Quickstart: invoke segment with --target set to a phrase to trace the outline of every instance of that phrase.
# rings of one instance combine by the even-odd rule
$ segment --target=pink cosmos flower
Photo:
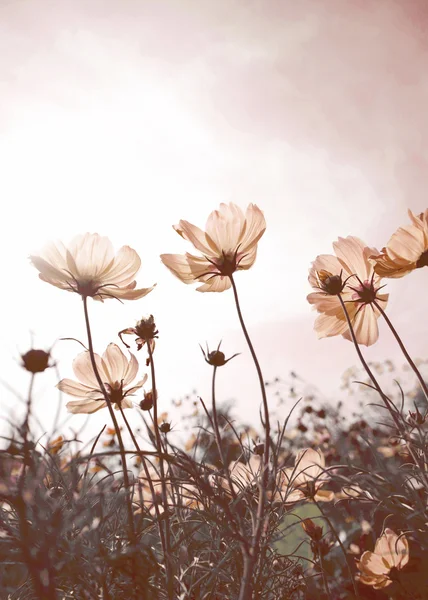
[[[61,289],[77,293],[85,297],[92,297],[96,300],[102,301],[107,298],[114,298],[132,300],[139,299],[148,294],[155,287],[136,289],[135,277],[141,265],[141,261],[136,251],[128,246],[124,246],[115,254],[110,240],[97,234],[86,233],[73,238],[67,248],[60,242],[48,244],[38,255],[30,256],[31,263],[38,269],[40,279]]]
[[[314,326],[319,338],[340,335],[347,339],[352,339],[348,324],[339,299],[339,294],[345,304],[353,327],[357,342],[367,346],[374,344],[378,338],[378,327],[377,320],[381,313],[372,303],[377,302],[384,311],[387,304],[388,294],[377,294],[380,288],[381,278],[375,272],[369,258],[378,251],[369,247],[359,238],[349,236],[345,238],[340,238],[333,245],[336,256],[332,255],[319,255],[311,266],[309,277],[310,284],[316,291],[307,296],[308,302],[313,305],[320,314],[317,318]]]
[[[400,570],[409,562],[409,549],[408,542],[404,535],[399,537],[395,532],[387,527],[384,532],[375,544],[374,552],[367,551],[362,554],[357,566],[361,573],[360,580],[364,584],[373,586],[374,589],[381,589],[389,586],[392,582],[390,575],[393,568]]]
[[[140,381],[131,386],[137,375],[139,366],[134,355],[130,354],[129,360],[115,343],[110,343],[101,358],[98,354],[94,354],[97,369],[111,402],[118,411],[120,406],[124,408],[132,408],[132,402],[129,397],[144,385],[147,379],[146,373]],[[56,385],[60,390],[72,396],[82,399],[68,402],[66,406],[69,412],[91,414],[107,406],[104,396],[97,381],[92,365],[89,350],[78,355],[73,362],[73,369],[78,381],[63,379]]]
[[[182,220],[174,228],[180,236],[192,243],[203,256],[196,256],[188,253],[184,255],[170,254],[161,254],[161,260],[180,280],[187,284],[198,282],[203,284],[196,289],[202,292],[221,292],[231,287],[230,276],[236,271],[249,269],[255,262],[257,250],[257,244],[266,229],[266,223],[262,212],[254,203],[248,206],[245,215],[238,205],[232,204],[221,204],[219,209],[212,212],[208,218],[205,232],[187,221]]]
[[[375,253],[369,258],[374,266],[374,270],[380,277],[395,278],[400,278],[414,270],[428,265],[428,208],[425,212],[415,216],[409,209],[408,213],[412,223],[406,227],[401,227],[393,234],[381,253]]]

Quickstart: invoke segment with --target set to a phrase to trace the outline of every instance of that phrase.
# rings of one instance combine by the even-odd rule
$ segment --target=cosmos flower
[[[384,311],[388,298],[388,294],[378,294],[381,280],[380,276],[375,273],[368,258],[378,251],[365,245],[359,238],[349,236],[345,238],[340,238],[333,245],[336,255],[319,255],[313,263],[309,275],[309,282],[316,291],[307,296],[308,302],[313,305],[320,314],[317,318],[314,326],[319,338],[340,335],[347,339],[352,339],[346,319],[338,296],[340,295],[345,305],[353,327],[357,342],[367,346],[374,344],[378,338],[378,327],[377,320],[380,315],[379,311],[372,303],[376,301]]]
[[[202,292],[221,292],[231,287],[230,276],[236,271],[249,269],[255,262],[257,250],[257,244],[266,229],[266,223],[262,212],[256,205],[250,204],[247,208],[245,215],[237,205],[231,204],[221,204],[219,210],[215,210],[209,215],[206,225],[206,232],[186,221],[182,220],[174,228],[180,236],[192,243],[203,256],[195,256],[188,253],[184,255],[166,254],[161,255],[162,262],[182,281],[187,284],[198,282],[203,284],[196,289]]]
[[[132,408],[132,401],[128,398],[142,387],[147,379],[146,373],[142,380],[131,386],[137,375],[139,366],[136,358],[132,353],[129,360],[115,343],[110,343],[101,358],[98,354],[94,354],[97,370],[112,403],[118,411],[120,406],[124,408]],[[78,381],[63,379],[56,385],[60,390],[72,396],[81,398],[81,400],[67,402],[67,410],[72,413],[93,413],[107,406],[104,396],[97,381],[91,362],[89,350],[78,355],[73,362],[73,369]]]
[[[294,468],[288,468],[281,471],[278,484],[279,491],[285,502],[290,503],[296,502],[306,498],[312,498],[318,501],[331,501],[334,497],[334,492],[319,489],[331,479],[325,468],[325,457],[321,450],[316,450],[308,448],[300,450],[296,456]]]
[[[391,237],[386,246],[382,249],[381,253],[375,253],[369,257],[374,266],[374,270],[380,277],[395,278],[400,278],[417,268],[428,266],[428,208],[425,212],[415,216],[409,209],[408,213],[412,223],[407,226],[399,228]]]
[[[116,255],[109,239],[98,234],[87,233],[73,238],[67,248],[60,242],[48,244],[38,255],[30,256],[31,263],[38,269],[40,279],[62,289],[73,292],[102,301],[107,298],[112,298],[132,300],[140,299],[151,291],[154,287],[137,289],[135,278],[142,262],[136,251],[128,246],[123,246]]]
[[[374,552],[367,551],[362,554],[357,566],[361,573],[360,580],[364,584],[373,586],[374,589],[381,589],[387,587],[392,583],[391,572],[393,568],[400,570],[409,562],[409,548],[407,540],[404,536],[399,537],[395,532],[387,527],[384,532],[375,544]]]

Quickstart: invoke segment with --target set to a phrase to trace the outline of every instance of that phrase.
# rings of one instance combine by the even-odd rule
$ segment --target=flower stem
[[[346,562],[349,575],[350,579],[351,580],[356,598],[359,599],[360,597],[352,571],[347,553],[341,540],[340,537],[333,526],[329,518],[325,513],[318,502],[314,498],[314,502],[329,527],[340,547]]]
[[[164,556],[165,564],[167,561],[167,556],[164,533],[162,526],[160,513],[152,480],[147,466],[146,459],[140,447],[132,430],[121,406],[120,405],[120,410],[124,421],[127,427],[128,431],[135,446],[142,463],[147,481],[150,489],[153,504],[159,529],[159,533],[163,552]]]
[[[171,548],[170,531],[168,503],[164,464],[164,460],[162,456],[163,450],[162,442],[159,429],[158,418],[157,393],[155,370],[153,357],[153,353],[151,345],[151,340],[146,340],[151,372],[152,391],[153,399],[153,422],[157,449],[159,457],[159,461],[161,477],[162,501],[164,508],[165,538],[165,562],[167,590],[169,600],[173,600],[174,596],[174,587],[173,566],[170,549]]]
[[[377,391],[381,397],[387,409],[390,413],[398,430],[403,437],[410,454],[412,457],[414,462],[420,469],[426,485],[428,485],[428,479],[425,472],[424,460],[420,463],[417,456],[413,450],[411,444],[408,442],[406,430],[400,422],[397,416],[397,412],[395,408],[391,407],[392,403],[382,390],[378,382],[364,358],[359,347],[351,321],[344,302],[340,294],[338,294],[338,297],[345,315],[353,342],[360,360],[365,370]]]
[[[104,397],[115,429],[119,445],[125,488],[127,492],[126,500],[128,515],[129,532],[131,545],[135,546],[136,539],[135,534],[135,527],[133,515],[132,504],[129,492],[130,492],[130,485],[126,461],[126,455],[122,437],[118,423],[108,394],[102,381],[96,365],[94,354],[92,337],[89,318],[86,296],[82,296],[83,302],[85,319],[88,341],[88,347],[92,366],[97,382]]]
[[[422,389],[428,402],[428,387],[421,374],[414,362],[408,353],[400,337],[389,318],[385,312],[381,307],[378,302],[374,301],[373,303],[379,311],[384,319],[388,325],[405,357],[408,363],[414,372],[420,383]]]
[[[240,591],[239,600],[247,600],[251,598],[252,592],[252,581],[254,568],[257,561],[257,550],[262,535],[267,485],[268,487],[269,467],[270,437],[270,424],[269,411],[264,380],[259,362],[249,335],[242,315],[236,285],[232,275],[230,275],[230,279],[234,295],[235,302],[239,320],[257,372],[261,391],[264,413],[264,423],[265,435],[263,459],[263,473],[262,473],[257,514],[255,527],[253,533],[251,555],[244,563],[244,574]]]

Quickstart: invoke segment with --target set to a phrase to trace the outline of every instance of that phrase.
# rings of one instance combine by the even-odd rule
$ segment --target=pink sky
[[[0,193],[8,209],[1,244],[8,293],[3,298],[4,325],[0,353],[12,381],[18,372],[11,356],[27,348],[32,328],[39,344],[49,344],[58,336],[84,337],[79,300],[41,283],[26,257],[52,237],[67,240],[78,232],[95,231],[109,236],[117,246],[128,243],[139,251],[144,261],[139,281],[144,287],[158,281],[157,290],[138,304],[92,306],[98,352],[143,314],[154,312],[163,338],[158,347],[159,380],[165,409],[170,399],[197,387],[201,394],[209,394],[209,371],[201,361],[198,342],[224,340],[225,353],[245,352],[226,368],[219,383],[221,397],[237,397],[239,410],[255,416],[258,405],[256,382],[236,320],[231,294],[201,296],[174,279],[159,262],[159,253],[189,250],[170,227],[182,217],[201,226],[220,202],[256,203],[264,210],[268,225],[254,269],[238,277],[243,307],[267,376],[284,375],[293,368],[328,392],[337,388],[341,372],[356,360],[350,343],[340,339],[318,341],[312,331],[314,316],[306,302],[308,266],[317,254],[329,252],[337,236],[355,235],[380,248],[398,225],[407,223],[407,207],[417,212],[427,208],[428,76],[427,33],[428,7],[423,0],[240,2],[233,0],[191,1],[40,1],[2,2],[0,9],[0,158],[2,166]],[[414,355],[426,356],[426,272],[387,285],[391,294],[389,312]],[[383,325],[380,340],[367,354],[376,359],[400,357]],[[71,375],[69,365],[78,348],[61,346],[57,353],[64,376]],[[48,395],[55,380],[49,375],[39,392]]]

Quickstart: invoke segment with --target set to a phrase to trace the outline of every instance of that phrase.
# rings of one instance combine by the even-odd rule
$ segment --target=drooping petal
[[[317,334],[318,338],[330,337],[338,335],[343,335],[348,329],[347,323],[343,317],[339,318],[339,315],[337,316],[322,313],[320,313],[315,321],[314,328]]]
[[[59,390],[69,395],[77,397],[87,398],[93,396],[96,394],[102,396],[100,391],[69,379],[62,379],[56,386]]]
[[[67,409],[70,413],[77,414],[81,413],[84,414],[92,414],[103,408],[107,406],[106,402],[102,401],[87,401],[81,400],[83,401],[71,401],[66,404]]]
[[[231,287],[230,277],[222,276],[218,275],[220,276],[215,276],[205,283],[197,288],[197,291],[202,292],[223,292]]]
[[[205,274],[213,271],[214,267],[208,260],[188,254],[184,255],[168,254],[162,254],[160,258],[165,266],[169,268],[172,273],[182,281],[187,284],[194,283],[197,279]]]

